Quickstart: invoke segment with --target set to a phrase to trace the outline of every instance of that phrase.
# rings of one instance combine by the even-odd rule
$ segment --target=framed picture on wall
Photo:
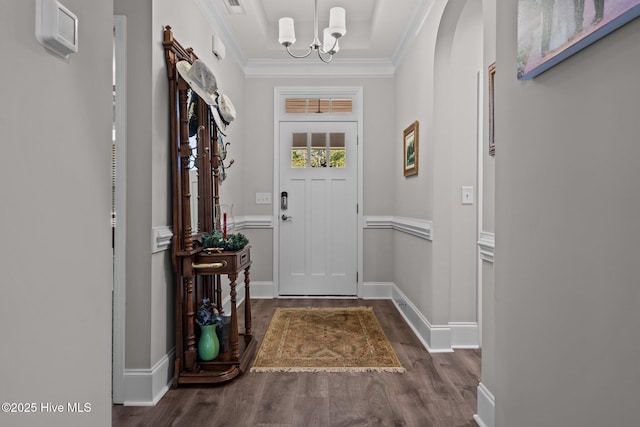
[[[495,97],[494,82],[495,78],[496,66],[495,62],[489,66],[488,71],[488,95],[489,101],[488,110],[489,132],[488,138],[489,144],[489,156],[495,156],[495,122],[494,101]]]
[[[547,0],[518,0],[518,64],[517,75],[519,80],[528,80],[540,74],[640,15],[640,0],[565,0],[561,1]]]
[[[419,126],[418,121],[416,121],[405,129],[403,135],[403,164],[404,176],[416,175],[418,172],[418,154],[419,132]]]

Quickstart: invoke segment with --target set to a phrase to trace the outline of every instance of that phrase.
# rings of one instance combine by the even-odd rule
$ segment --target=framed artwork
[[[418,121],[416,121],[405,129],[403,135],[403,164],[404,176],[416,175],[418,172],[418,154],[419,132],[419,126]]]
[[[540,74],[640,15],[640,0],[522,0],[518,0],[518,66],[517,75],[519,80],[528,80]]]
[[[494,101],[495,97],[494,90],[494,82],[495,78],[496,66],[495,62],[489,66],[488,71],[488,95],[489,101],[488,110],[489,132],[488,140],[489,142],[489,156],[495,156],[495,122]]]

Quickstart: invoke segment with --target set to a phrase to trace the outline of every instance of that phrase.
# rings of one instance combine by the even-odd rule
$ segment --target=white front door
[[[357,295],[357,122],[280,122],[280,191],[275,202],[279,204],[279,295]]]

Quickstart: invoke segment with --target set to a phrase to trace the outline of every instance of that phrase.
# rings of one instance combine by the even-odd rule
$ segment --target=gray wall
[[[484,36],[483,45],[483,66],[482,70],[483,80],[483,105],[484,119],[483,134],[482,165],[482,207],[481,220],[478,225],[481,232],[495,233],[495,157],[490,157],[488,149],[489,140],[488,111],[489,94],[488,89],[488,68],[496,61],[496,0],[483,0],[483,32]],[[495,394],[495,295],[494,262],[480,261],[479,272],[482,282],[482,327],[481,332],[482,354],[481,381],[491,392]],[[501,117],[498,121],[502,121]]]
[[[625,426],[638,424],[638,366],[640,317],[638,275],[640,202],[637,198],[639,181],[640,87],[637,76],[640,65],[640,20],[634,21],[529,82],[516,81],[516,32],[517,2],[501,1],[497,10],[497,60],[496,113],[498,117],[496,167],[496,233],[499,245],[496,255],[496,420],[498,426]]]
[[[476,322],[475,276],[476,270],[475,244],[476,240],[476,205],[461,205],[461,189],[463,185],[476,187],[477,105],[477,74],[482,66],[482,4],[477,2],[450,1],[435,2],[407,56],[399,66],[395,77],[396,93],[396,139],[399,145],[395,155],[397,168],[394,174],[395,215],[429,220],[433,222],[433,243],[400,233],[395,235],[395,282],[423,314],[431,324],[446,324],[451,321]],[[403,130],[416,119],[420,122],[419,172],[417,176],[404,177],[402,173],[402,158],[401,141]]]
[[[255,192],[273,192],[273,179],[274,87],[329,86],[363,86],[364,108],[364,135],[362,140],[364,154],[364,215],[388,215],[393,211],[392,186],[393,166],[390,167],[398,139],[393,132],[393,113],[394,109],[393,78],[250,78],[245,80],[245,94],[243,116],[251,118],[251,126],[244,127],[243,166],[249,173],[243,174],[243,199],[241,203],[243,215],[272,215],[272,205],[255,205]],[[366,243],[364,281],[390,282],[393,269],[390,262],[393,253],[389,243],[387,230],[365,230]],[[253,258],[272,260],[273,234],[266,231],[247,231],[247,236],[251,238]],[[262,262],[252,265],[252,281],[278,281],[273,276],[271,265],[267,266]],[[369,243],[377,247],[369,247]]]
[[[0,353],[0,402],[37,402],[37,414],[0,413],[0,424],[15,426],[104,426],[111,425],[111,322],[110,173],[112,110],[112,46],[113,6],[111,1],[66,0],[64,4],[79,17],[79,52],[66,60],[47,52],[34,37],[35,1],[3,2],[0,15],[0,31],[4,58],[0,73],[1,82],[0,129],[2,144],[0,231],[0,265],[3,271],[0,316],[2,349]],[[80,414],[67,413],[67,402],[91,403],[91,412]],[[64,405],[65,413],[51,415],[41,411],[40,401]]]

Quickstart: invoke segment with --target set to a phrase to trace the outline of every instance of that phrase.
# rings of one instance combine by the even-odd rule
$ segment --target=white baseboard
[[[483,383],[480,383],[477,389],[477,402],[478,412],[473,418],[479,427],[495,427],[495,399],[491,392],[486,387]]]
[[[123,404],[126,406],[155,406],[169,389],[173,378],[173,363],[175,356],[175,349],[173,349],[159,361],[150,369],[125,369],[124,376],[124,400]]]
[[[417,308],[402,292],[395,284],[391,284],[392,292],[392,300],[409,325],[430,353],[442,353],[453,352],[454,349],[472,349],[479,348],[479,328],[477,322],[450,322],[446,325],[432,325]]]
[[[479,327],[477,322],[449,322],[449,327],[451,328],[452,338],[452,347],[459,349],[476,349],[480,348],[479,341]]]
[[[263,282],[251,281],[250,289],[251,295],[251,299],[271,299],[275,298],[276,294],[273,282]]]
[[[451,329],[448,325],[444,326],[432,325],[407,297],[402,292],[394,283],[392,293],[392,300],[405,320],[417,336],[429,353],[443,353],[454,352],[451,343]]]
[[[379,282],[369,282],[367,283],[363,283],[363,291],[362,298],[371,300],[378,299],[392,299],[392,292],[394,284],[393,283]]]

